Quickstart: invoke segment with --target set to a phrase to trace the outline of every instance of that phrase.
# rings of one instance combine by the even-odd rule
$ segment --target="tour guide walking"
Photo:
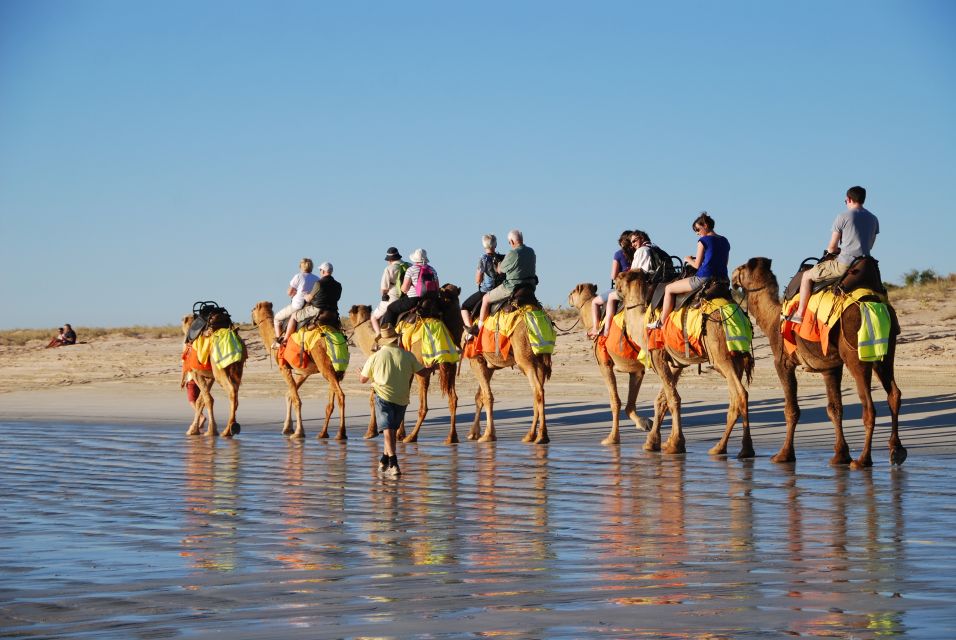
[[[396,453],[396,431],[403,421],[409,400],[411,381],[415,373],[424,368],[410,352],[404,350],[399,343],[399,338],[391,325],[382,325],[380,336],[377,339],[380,349],[372,353],[360,373],[360,380],[363,384],[371,380],[374,393],[375,414],[378,426],[384,433],[384,451],[379,463],[379,471],[394,477],[401,475]]]

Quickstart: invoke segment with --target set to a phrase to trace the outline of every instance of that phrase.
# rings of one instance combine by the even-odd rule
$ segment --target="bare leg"
[[[596,337],[602,333],[601,325],[600,309],[604,302],[603,298],[599,295],[593,298],[591,302],[591,310],[592,328],[587,333],[588,336],[592,338]]]

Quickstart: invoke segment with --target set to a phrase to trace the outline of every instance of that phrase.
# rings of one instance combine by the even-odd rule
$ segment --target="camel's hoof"
[[[287,427],[283,429],[282,434],[282,435],[287,436],[289,436],[295,433],[295,432],[292,427]]]
[[[637,418],[637,428],[645,432],[649,432],[653,426],[653,421],[645,417],[642,416]]]
[[[444,444],[449,445],[453,444],[457,444],[459,443],[459,439],[457,435],[457,433],[455,433],[445,439]]]
[[[601,445],[620,445],[620,440],[619,436],[608,436],[601,441]]]
[[[348,438],[347,434],[341,433],[335,437],[336,442],[337,441],[346,441],[349,439]]]
[[[736,457],[739,460],[750,459],[755,457],[755,450],[751,447],[746,448],[742,448]]]
[[[322,432],[316,436],[318,440],[319,439],[328,439],[329,437],[328,433],[324,431]]]
[[[795,453],[792,451],[787,451],[785,452],[781,451],[776,454],[770,458],[771,462],[780,464],[785,463],[792,463],[796,461]]]
[[[852,462],[852,458],[845,454],[836,454],[830,459],[829,464],[832,466],[842,466],[850,464]]]
[[[907,450],[901,446],[890,451],[890,460],[891,464],[896,465],[902,465],[905,461],[907,457]]]
[[[306,435],[303,429],[302,431],[298,431],[294,432],[291,433],[290,438],[299,439],[303,439],[307,436]]]
[[[208,437],[218,437],[219,435],[218,429],[214,431],[208,431],[204,434]]]
[[[686,453],[685,446],[681,443],[675,444],[667,443],[662,447],[661,452],[670,455],[682,454]]]
[[[200,435],[200,430],[198,429],[188,429],[186,433],[187,436],[196,436]]]
[[[470,433],[466,436],[467,440],[474,441],[475,441],[479,440],[479,436],[474,433]]]
[[[371,439],[375,438],[379,435],[378,432],[368,432],[364,435],[364,439]]]
[[[871,467],[873,463],[871,459],[867,459],[865,460],[853,460],[850,464],[850,470],[860,470]]]
[[[542,435],[535,439],[534,442],[536,444],[547,444],[550,442],[550,438],[546,435]]]
[[[418,440],[417,435],[413,436],[414,435],[410,435],[400,441],[403,443],[406,444],[414,443],[417,443]]]
[[[235,435],[233,431],[228,428],[227,429],[223,431],[220,435],[220,437],[230,439]]]
[[[709,455],[726,455],[727,451],[726,446],[716,445],[707,451]]]
[[[656,442],[645,442],[643,446],[643,450],[649,452],[660,452],[661,448],[660,443]]]
[[[495,442],[497,439],[495,435],[491,435],[485,434],[487,435],[482,435],[478,440],[478,442]]]

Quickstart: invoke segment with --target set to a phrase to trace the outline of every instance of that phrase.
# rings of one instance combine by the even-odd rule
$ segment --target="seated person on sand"
[[[58,335],[52,338],[46,347],[46,348],[61,347],[64,343],[65,336],[63,326],[58,329]]]
[[[77,337],[75,332],[69,323],[65,323],[65,329],[63,332],[63,339],[62,343],[65,347],[65,345],[72,345],[76,344]]]
[[[333,265],[329,262],[323,262],[319,267],[319,278],[308,292],[304,294],[305,303],[312,305],[320,312],[326,312],[337,320],[338,316],[338,305],[342,292],[342,285],[332,277]],[[298,313],[294,313],[289,319],[283,341],[287,340],[296,329]]]

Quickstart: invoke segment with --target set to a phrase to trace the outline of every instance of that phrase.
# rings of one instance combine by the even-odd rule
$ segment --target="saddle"
[[[811,295],[827,289],[838,289],[843,293],[849,293],[860,288],[866,288],[886,294],[881,277],[877,260],[871,256],[857,257],[847,271],[841,277],[812,282]],[[783,300],[790,300],[799,293],[803,273],[820,262],[827,260],[835,259],[835,254],[829,254],[820,260],[810,257],[803,260],[784,291]]]
[[[492,303],[489,307],[489,316],[493,315],[498,312],[504,309],[515,309],[529,305],[540,308],[541,306],[535,295],[535,289],[530,286],[520,285],[513,290],[511,297]]]
[[[441,301],[437,293],[420,296],[415,307],[403,312],[397,317],[396,326],[403,322],[410,325],[415,324],[419,318],[442,319]]]
[[[731,289],[729,280],[711,277],[705,280],[697,287],[689,292],[676,296],[674,308],[675,311],[685,307],[694,306],[699,306],[701,301],[722,298],[731,299]],[[652,309],[661,310],[666,287],[669,282],[661,282],[656,285],[654,289],[648,304]],[[680,279],[694,275],[697,271],[692,267],[686,265],[683,271],[674,280]]]
[[[322,325],[330,326],[339,330],[341,329],[341,320],[339,314],[335,311],[328,309],[321,309],[311,305],[307,305],[300,310],[296,311],[294,316],[298,326],[306,329]]]
[[[213,301],[198,301],[194,303],[192,312],[193,320],[187,332],[186,341],[191,343],[207,329],[214,330],[233,327],[231,317],[226,309]]]

